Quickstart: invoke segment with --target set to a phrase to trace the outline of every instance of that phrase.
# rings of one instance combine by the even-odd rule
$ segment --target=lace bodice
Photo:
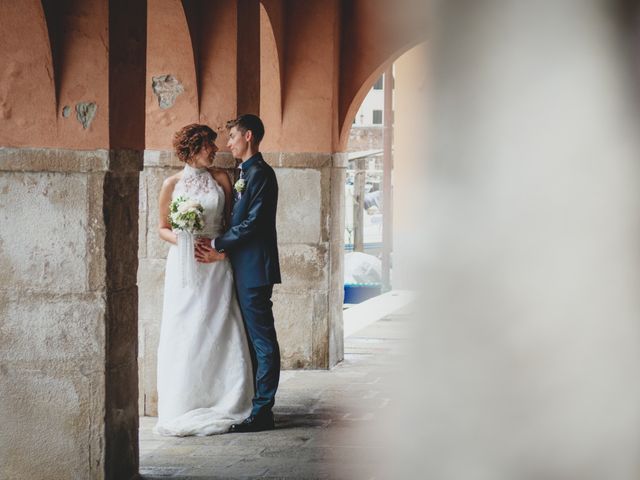
[[[182,176],[175,186],[172,196],[172,200],[181,196],[200,202],[204,209],[204,230],[198,235],[214,238],[222,232],[222,226],[224,214],[224,205],[225,199],[224,192],[209,172],[205,169],[198,169],[186,164],[183,170]]]

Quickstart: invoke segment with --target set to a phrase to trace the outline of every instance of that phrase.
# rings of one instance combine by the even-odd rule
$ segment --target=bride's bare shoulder
[[[230,182],[229,177],[226,170],[219,168],[215,167],[208,170],[211,174],[218,184],[224,188],[230,187]]]
[[[162,185],[162,189],[166,189],[168,188],[173,189],[178,181],[179,181],[182,175],[182,171],[179,172],[169,177],[168,177],[164,180]]]

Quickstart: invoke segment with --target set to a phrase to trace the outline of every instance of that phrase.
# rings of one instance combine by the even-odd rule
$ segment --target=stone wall
[[[282,366],[286,369],[313,368],[328,368],[342,359],[342,236],[344,217],[343,189],[346,160],[345,155],[265,153],[265,160],[275,168],[279,184],[279,198],[277,223],[280,259],[283,282],[273,290],[274,311],[282,356]],[[157,235],[158,211],[157,199],[163,179],[180,170],[182,165],[170,152],[146,151],[145,164],[140,183],[139,253],[140,263],[138,282],[140,289],[139,318],[139,350],[140,412],[149,415],[157,415],[156,368],[156,356],[161,319],[165,261],[169,246]],[[219,153],[216,162],[217,166],[233,169],[234,161],[229,154]]]
[[[0,478],[132,478],[137,471],[137,432],[135,368],[136,344],[127,339],[136,338],[136,286],[135,282],[137,218],[136,197],[140,159],[136,152],[92,151],[0,148],[0,210],[2,214],[0,234],[0,268],[4,275],[0,289],[0,453]],[[110,458],[117,458],[110,472],[105,469]]]

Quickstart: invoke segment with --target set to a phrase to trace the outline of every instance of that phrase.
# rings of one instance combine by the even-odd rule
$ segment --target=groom
[[[218,252],[227,254],[233,266],[238,299],[248,336],[254,375],[255,394],[252,401],[253,406],[250,416],[242,422],[231,426],[230,432],[255,432],[274,428],[272,409],[280,376],[280,353],[275,330],[271,298],[274,284],[281,282],[276,233],[276,213],[278,194],[278,186],[274,171],[264,160],[259,150],[259,145],[264,135],[264,125],[258,116],[245,114],[227,123],[229,135],[228,146],[235,159],[242,159],[240,179],[235,185],[236,199],[231,216],[230,230],[211,241],[211,246]]]

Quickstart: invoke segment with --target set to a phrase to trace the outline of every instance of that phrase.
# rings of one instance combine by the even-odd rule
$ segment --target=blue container
[[[357,304],[381,294],[381,283],[356,283],[354,284],[344,284],[344,304]]]

